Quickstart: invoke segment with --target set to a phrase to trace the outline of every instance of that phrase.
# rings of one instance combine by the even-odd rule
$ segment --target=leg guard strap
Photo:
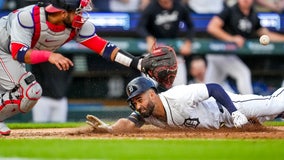
[[[7,92],[3,94],[2,94],[0,98],[1,98],[0,109],[0,121],[4,121],[4,120],[17,114],[20,113],[19,107],[20,105],[20,101],[17,95],[16,97],[14,92]]]

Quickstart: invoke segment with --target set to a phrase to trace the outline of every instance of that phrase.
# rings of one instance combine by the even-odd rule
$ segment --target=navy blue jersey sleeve
[[[222,87],[218,84],[212,83],[208,83],[210,84],[206,84],[208,91],[209,96],[214,97],[216,100],[218,102],[224,106],[230,113],[231,114],[233,114],[231,113],[237,110],[235,106],[229,96]]]
[[[145,122],[142,116],[138,115],[140,114],[138,113],[134,111],[135,112],[133,112],[126,118],[129,120],[133,122],[137,128],[143,127],[142,126],[146,123]]]

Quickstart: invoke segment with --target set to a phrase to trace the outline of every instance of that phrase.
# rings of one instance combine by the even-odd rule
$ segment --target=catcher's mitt
[[[177,65],[176,54],[173,48],[168,46],[160,46],[158,47],[153,49],[152,53],[150,53],[143,58],[142,61],[141,68],[142,66],[142,72],[143,72],[148,75],[155,80],[163,87],[167,89],[171,88],[177,72]]]

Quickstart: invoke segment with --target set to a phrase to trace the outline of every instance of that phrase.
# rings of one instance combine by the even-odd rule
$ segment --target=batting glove
[[[236,111],[232,113],[233,122],[235,127],[238,128],[240,128],[247,123],[248,123],[248,120],[245,115],[238,111]]]
[[[87,119],[86,123],[91,126],[97,131],[102,132],[106,132],[111,133],[112,131],[112,127],[109,125],[105,123],[95,116],[91,115],[87,115],[86,118]]]

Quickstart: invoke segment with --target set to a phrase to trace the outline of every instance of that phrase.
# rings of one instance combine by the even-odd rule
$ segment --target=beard
[[[143,118],[147,118],[151,116],[154,110],[155,105],[154,104],[153,102],[149,102],[145,111],[146,112],[140,113],[142,112],[139,112],[140,114]]]
[[[63,21],[66,27],[68,28],[72,28],[72,21],[70,20],[70,16],[69,13],[66,19],[63,20],[65,21]]]

